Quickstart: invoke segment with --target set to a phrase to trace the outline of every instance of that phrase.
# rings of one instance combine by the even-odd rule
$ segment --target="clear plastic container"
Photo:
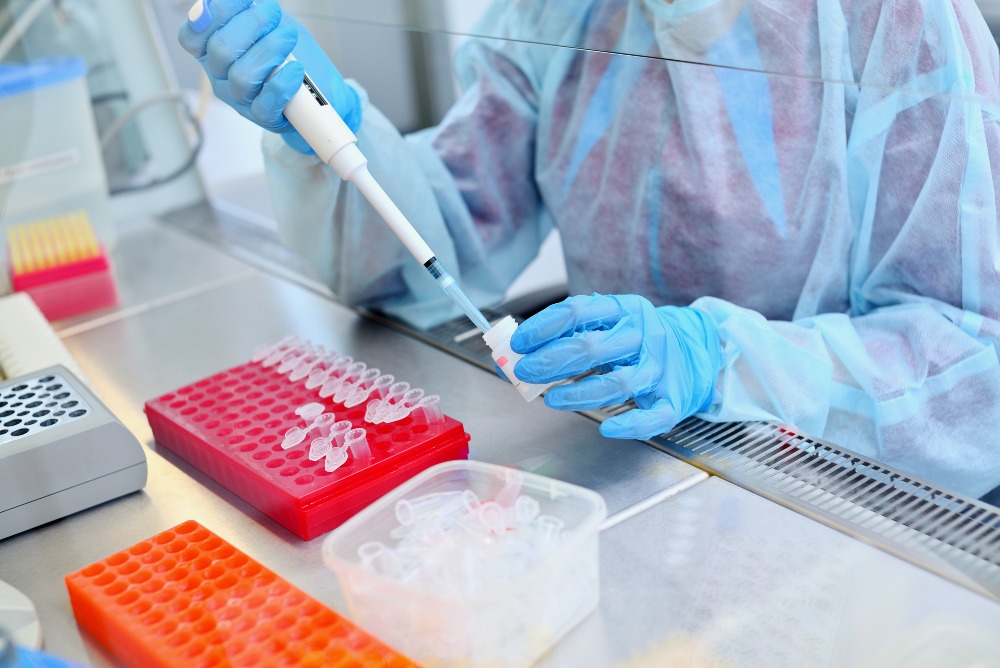
[[[0,63],[0,125],[3,129],[3,140],[0,144],[0,250],[0,262],[6,263],[7,226],[78,212],[85,212],[106,249],[113,245],[108,188],[82,59],[62,57],[39,60],[22,64]]]
[[[481,502],[500,501],[511,478],[513,469],[472,461],[440,463],[408,481],[332,532],[323,542],[324,562],[337,573],[353,619],[361,626],[426,667],[447,666],[507,667],[531,665],[597,606],[599,589],[598,529],[607,514],[604,500],[591,490],[533,474],[521,473],[519,495],[537,501],[538,517],[557,518],[563,526],[560,540],[547,552],[513,577],[498,576],[485,578],[474,593],[457,594],[404,579],[388,578],[363,565],[359,552],[360,546],[379,542],[392,547],[400,527],[396,505],[399,500],[413,501],[431,494],[472,490]],[[477,568],[481,562],[456,559],[445,566],[457,569]]]

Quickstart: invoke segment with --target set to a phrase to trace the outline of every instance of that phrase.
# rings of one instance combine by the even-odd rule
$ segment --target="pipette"
[[[331,166],[341,178],[354,184],[375,209],[417,261],[423,265],[443,290],[484,334],[490,331],[490,324],[436,257],[432,250],[369,172],[366,158],[357,147],[357,138],[306,73],[302,85],[285,107],[283,114],[323,162]],[[203,32],[211,24],[210,0],[196,0],[188,14],[189,25],[196,32]],[[290,55],[286,63],[295,58]]]

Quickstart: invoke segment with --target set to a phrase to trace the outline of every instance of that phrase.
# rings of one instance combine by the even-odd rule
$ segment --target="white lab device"
[[[65,367],[57,365],[0,382],[0,540],[141,489],[147,480],[147,464],[142,446],[132,434],[103,404],[96,396]]]

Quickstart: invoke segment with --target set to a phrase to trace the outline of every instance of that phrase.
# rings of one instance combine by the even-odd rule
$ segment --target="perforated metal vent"
[[[654,446],[754,492],[938,572],[965,585],[1000,596],[1000,509],[946,490],[873,461],[844,448],[800,434],[791,428],[763,423],[710,423],[691,417],[669,433],[650,441]],[[591,415],[602,420],[620,408]]]

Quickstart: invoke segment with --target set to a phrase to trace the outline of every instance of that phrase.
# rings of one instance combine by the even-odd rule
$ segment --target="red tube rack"
[[[194,521],[188,521],[64,577],[74,613],[79,624],[128,667],[143,668],[272,666],[409,668],[417,665],[292,585]]]
[[[467,458],[469,437],[461,423],[447,416],[438,424],[420,423],[411,416],[394,423],[372,425],[364,422],[366,404],[348,408],[328,398],[319,398],[318,389],[306,389],[304,380],[293,382],[274,368],[252,361],[212,376],[145,403],[145,411],[156,441],[182,457],[303,540],[310,540],[331,530],[398,485],[427,468],[441,462]],[[350,420],[353,426],[366,428],[372,455],[368,464],[351,461],[331,473],[326,471],[322,461],[308,460],[309,440],[286,451],[280,445],[287,429],[305,424],[293,410],[311,402],[321,403],[340,420]]]

